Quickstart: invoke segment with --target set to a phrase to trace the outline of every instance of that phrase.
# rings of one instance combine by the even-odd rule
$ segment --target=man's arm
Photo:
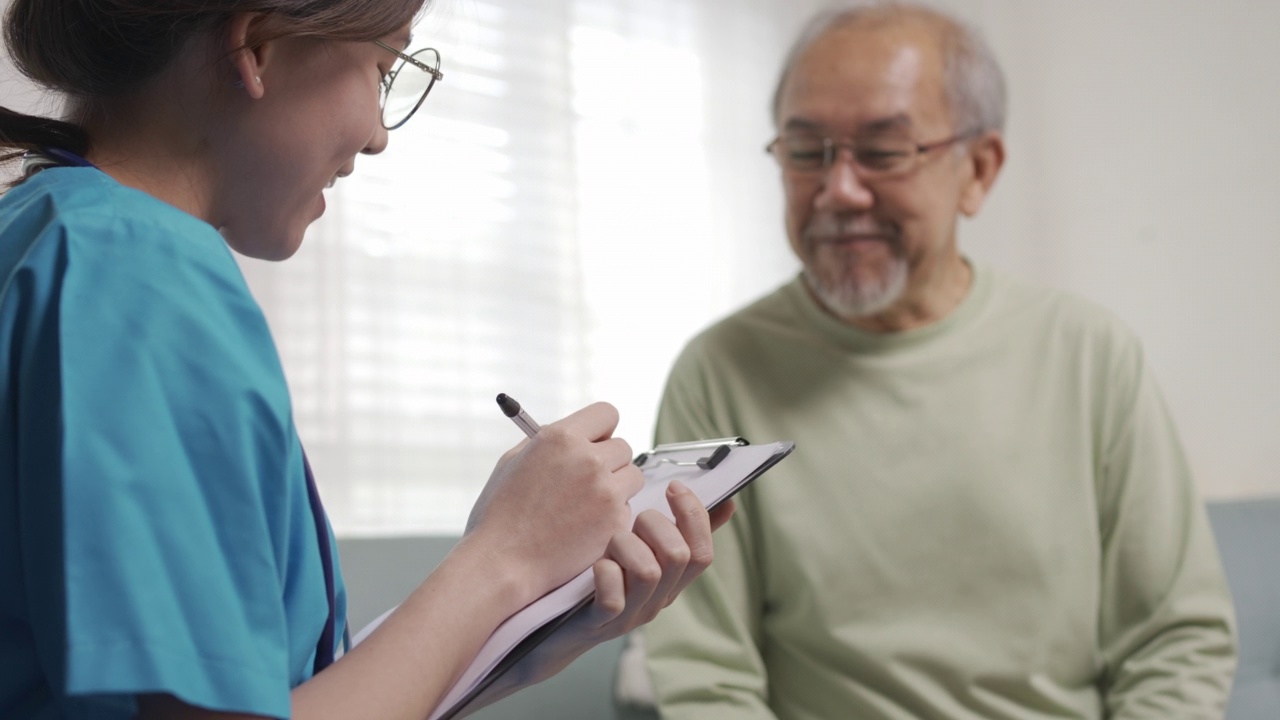
[[[774,716],[767,703],[767,674],[759,648],[762,595],[750,488],[740,495],[739,511],[714,538],[716,562],[655,620],[643,630],[647,653],[647,663],[663,720],[773,720]],[[738,435],[740,431],[726,418],[715,418],[708,409],[707,392],[697,355],[687,349],[671,374],[660,409],[654,442],[660,443]]]
[[[1103,553],[1100,643],[1106,669],[1101,686],[1111,718],[1222,718],[1236,664],[1233,605],[1207,518],[1167,409],[1140,351],[1135,348],[1112,374],[1116,401],[1104,420],[1098,486]]]

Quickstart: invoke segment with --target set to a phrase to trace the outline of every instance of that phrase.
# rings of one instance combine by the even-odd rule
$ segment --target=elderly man
[[[685,349],[670,377],[658,420],[658,442],[733,435],[798,441],[795,456],[745,492],[731,527],[716,537],[716,565],[645,631],[650,671],[664,720],[891,718],[1220,718],[1235,669],[1232,606],[1214,544],[1175,430],[1138,342],[1111,314],[1078,298],[1025,285],[966,259],[957,248],[957,217],[978,214],[1003,164],[1004,83],[985,43],[957,21],[919,6],[883,5],[826,15],[801,37],[781,77],[774,107],[779,136],[768,147],[781,168],[791,246],[804,265],[800,277],[705,331]]]

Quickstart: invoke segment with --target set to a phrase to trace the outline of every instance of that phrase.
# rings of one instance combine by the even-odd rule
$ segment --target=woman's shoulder
[[[217,251],[216,255],[229,256],[216,230],[206,223],[142,191],[122,185],[103,172],[89,168],[53,168],[39,173],[10,191],[0,202],[0,233],[20,238],[56,230],[58,235],[73,243],[86,243],[85,249],[120,250],[120,242],[137,248],[156,243],[171,245],[175,252],[202,255]]]
[[[168,291],[175,295],[211,293],[248,300],[248,289],[229,249],[214,227],[141,191],[124,186],[102,172],[89,168],[54,168],[40,172],[0,198],[0,286],[20,269],[60,280],[73,273],[107,283],[144,284],[154,291]]]
[[[211,226],[140,191],[119,184],[104,174],[90,168],[55,168],[40,172],[0,199],[0,301],[21,315],[47,317],[66,336],[75,329],[96,337],[111,329],[120,337],[134,338],[155,352],[185,352],[187,348],[201,345],[193,337],[223,352],[248,354],[235,364],[258,366],[273,376],[279,373],[278,362],[265,320],[224,240]]]

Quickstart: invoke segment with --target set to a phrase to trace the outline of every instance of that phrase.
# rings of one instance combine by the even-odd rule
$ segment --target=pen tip
[[[518,402],[504,393],[500,393],[496,399],[499,406],[503,412],[508,417],[514,417],[520,412],[521,408]]]

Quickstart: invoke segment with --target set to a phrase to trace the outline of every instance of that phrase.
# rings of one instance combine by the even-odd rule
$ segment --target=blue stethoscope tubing
[[[322,564],[329,611],[318,645],[312,675],[319,673],[335,661],[335,640],[337,616],[336,595],[333,556],[326,516],[312,472],[304,451],[303,458],[309,501],[311,507]],[[349,629],[344,629],[343,642],[344,651],[350,647],[350,638]]]

